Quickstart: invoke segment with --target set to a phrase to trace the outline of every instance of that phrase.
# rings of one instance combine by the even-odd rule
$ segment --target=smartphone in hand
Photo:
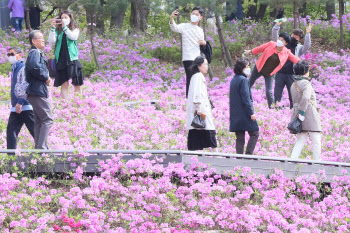
[[[175,12],[176,10],[177,12],[175,15],[177,16],[179,13],[179,6],[176,6],[175,8]]]

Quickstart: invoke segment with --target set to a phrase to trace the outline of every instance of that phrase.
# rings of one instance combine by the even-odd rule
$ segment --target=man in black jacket
[[[35,149],[48,149],[47,139],[49,134],[49,131],[53,123],[53,117],[51,109],[51,104],[49,100],[49,95],[47,86],[49,85],[50,81],[48,74],[47,65],[47,61],[44,55],[42,50],[45,46],[44,38],[41,32],[37,30],[32,30],[29,35],[29,41],[32,46],[27,59],[26,64],[25,70],[26,74],[26,79],[29,84],[27,89],[28,99],[30,103],[33,107],[34,115],[34,131]]]

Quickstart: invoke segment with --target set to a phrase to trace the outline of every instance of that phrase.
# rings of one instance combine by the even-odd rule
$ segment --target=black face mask
[[[292,47],[296,47],[298,45],[298,41],[293,37],[292,36],[290,44]]]

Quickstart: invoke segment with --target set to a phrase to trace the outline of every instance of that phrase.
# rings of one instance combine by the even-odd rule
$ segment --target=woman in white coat
[[[204,76],[208,71],[208,63],[206,59],[202,56],[198,56],[194,61],[191,67],[191,71],[193,75],[191,79],[189,89],[187,103],[187,120],[186,122],[188,131],[188,150],[201,150],[208,147],[215,148],[217,147],[216,134],[213,118],[211,105],[209,99],[206,80]],[[191,126],[193,119],[196,114],[201,115],[205,121],[206,125],[204,129],[196,128]]]

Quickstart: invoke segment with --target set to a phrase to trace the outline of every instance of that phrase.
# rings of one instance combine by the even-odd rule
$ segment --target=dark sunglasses
[[[17,55],[14,53],[7,53],[7,55],[8,57]]]

